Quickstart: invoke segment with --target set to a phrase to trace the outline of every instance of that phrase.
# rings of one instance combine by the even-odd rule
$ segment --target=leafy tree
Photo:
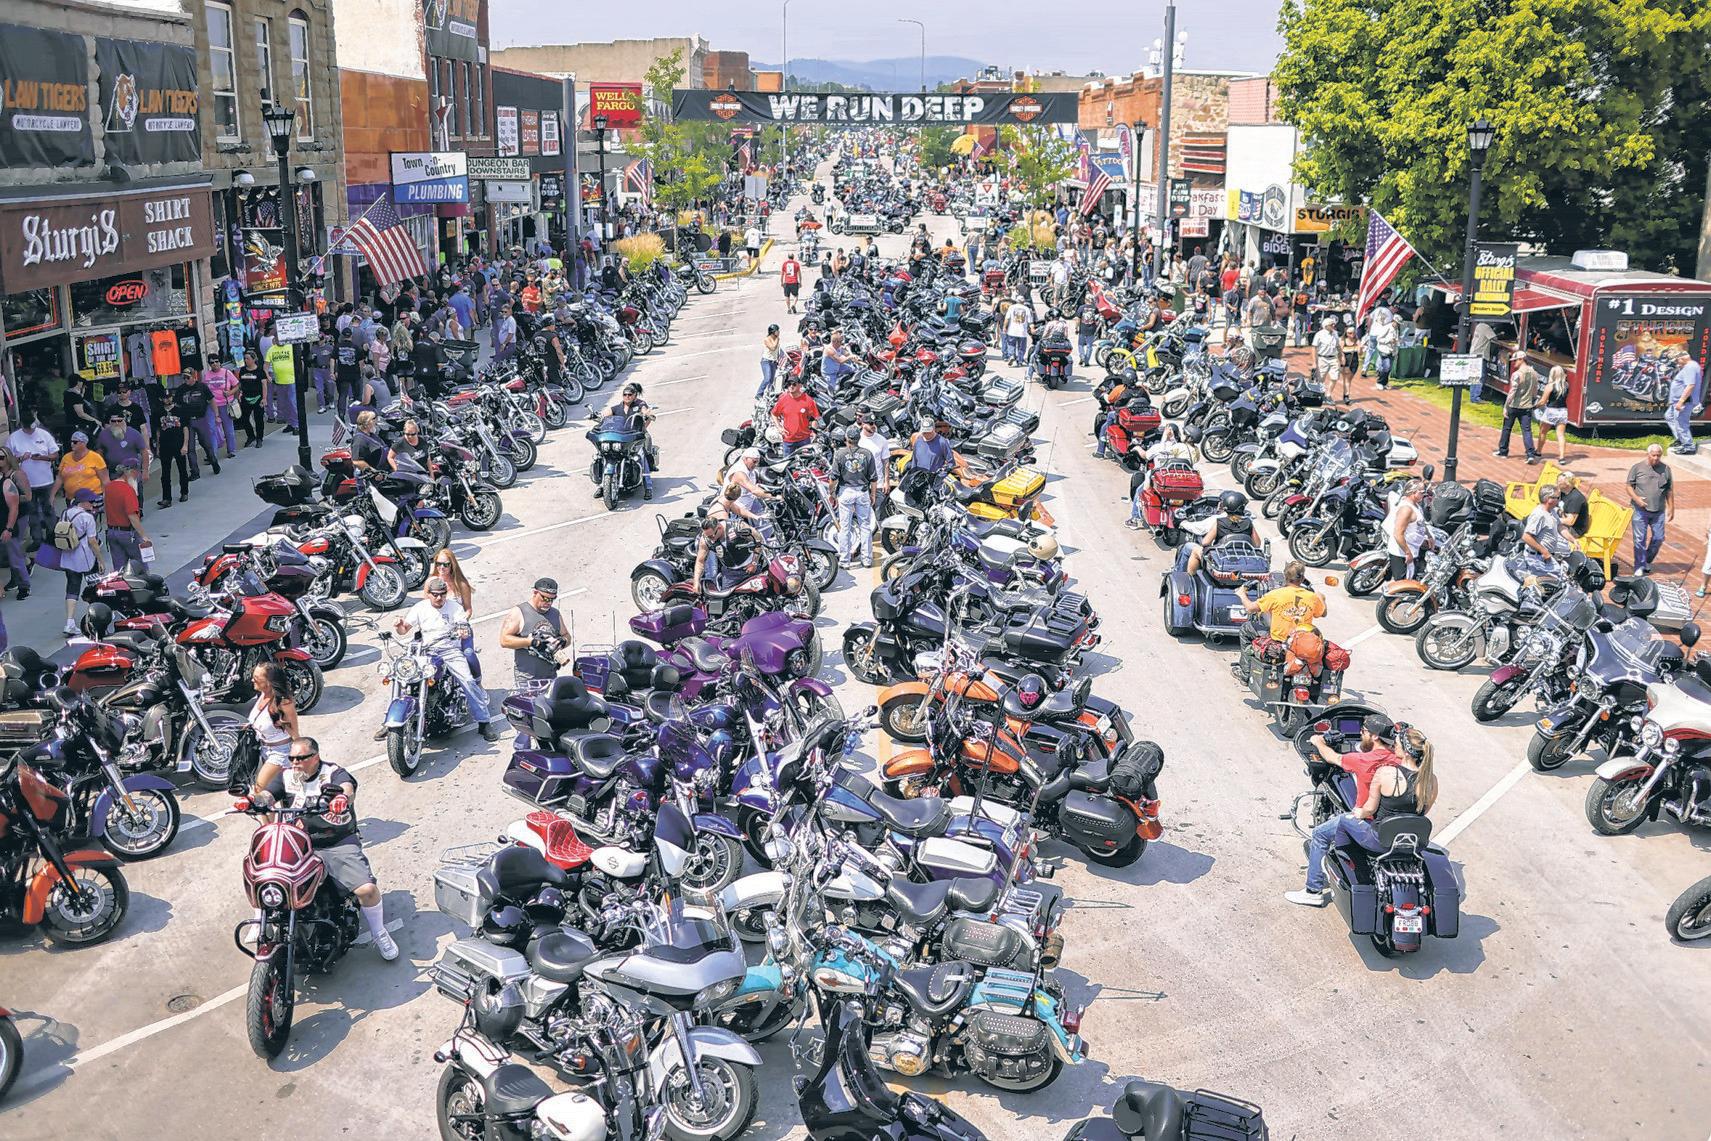
[[[1076,168],[1076,148],[1047,126],[1006,126],[1000,127],[1000,140],[1004,145],[1008,172],[1013,181],[1021,188],[1030,206],[1042,207],[1051,203],[1061,182],[1072,176]]]
[[[1711,6],[1704,0],[1302,0],[1284,5],[1278,23],[1286,45],[1274,72],[1284,117],[1301,129],[1304,144],[1296,175],[1316,194],[1372,203],[1427,257],[1447,270],[1459,262],[1469,164],[1465,128],[1483,115],[1499,128],[1485,167],[1484,233],[1510,235],[1560,251],[1609,244],[1628,249],[1636,265],[1691,272],[1711,139]]]
[[[707,197],[723,178],[725,160],[730,150],[730,128],[714,123],[675,123],[668,113],[660,117],[650,113],[645,114],[639,126],[639,137],[628,144],[628,149],[650,160],[654,172],[656,200],[663,206],[680,211]],[[657,58],[644,75],[644,85],[650,106],[670,107],[672,89],[681,85],[687,70],[681,49]]]
[[[917,138],[920,160],[924,166],[935,170],[951,164],[955,158],[952,148],[953,142],[963,134],[960,128],[949,126],[933,126],[920,129]]]

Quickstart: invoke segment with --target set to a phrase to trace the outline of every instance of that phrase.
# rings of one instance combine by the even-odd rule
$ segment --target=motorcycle
[[[0,761],[0,919],[39,929],[49,942],[66,947],[99,943],[110,936],[128,913],[129,889],[117,858],[89,844],[86,837],[72,836],[61,830],[70,795],[14,755]]]
[[[311,597],[326,563],[305,555],[287,540],[277,539],[270,544],[223,544],[220,553],[206,556],[192,583],[212,595],[234,593],[253,596],[271,592],[289,601],[297,611],[298,621],[293,623],[295,639],[324,672],[340,665],[349,646],[345,612],[340,606]]]
[[[302,819],[328,811],[330,797],[296,808],[240,796],[232,811],[273,820],[261,823],[251,838],[241,871],[248,901],[262,916],[237,923],[233,935],[235,946],[254,961],[245,1006],[246,1031],[251,1049],[264,1060],[274,1058],[285,1048],[292,1027],[298,974],[325,974],[343,957],[361,933],[362,919],[357,901],[334,881],[313,846]],[[254,948],[244,945],[246,928],[252,931]]]
[[[1278,726],[1287,736],[1341,700],[1344,675],[1352,660],[1348,651],[1324,638],[1316,629],[1297,630],[1281,643],[1264,634],[1252,640],[1244,640],[1239,660],[1231,666],[1233,673],[1269,711]]]
[[[1376,951],[1387,958],[1420,950],[1427,935],[1446,940],[1459,934],[1459,905],[1465,891],[1444,849],[1430,844],[1431,823],[1424,815],[1402,815],[1376,824],[1380,847],[1375,853],[1354,846],[1334,848],[1326,854],[1324,866],[1335,906],[1353,934],[1366,934]],[[1346,703],[1328,712],[1324,719],[1301,727],[1292,737],[1296,754],[1304,760],[1311,789],[1295,798],[1289,816],[1297,832],[1306,840],[1314,827],[1351,810],[1342,769],[1323,760],[1309,738],[1318,733],[1328,746],[1342,754],[1357,749],[1362,718],[1379,710]],[[1303,822],[1303,807],[1309,810]]]
[[[1390,634],[1413,635],[1438,610],[1466,610],[1469,586],[1489,565],[1477,556],[1475,537],[1471,527],[1464,525],[1446,536],[1437,528],[1432,528],[1433,544],[1425,558],[1424,571],[1418,579],[1401,579],[1386,583],[1381,589],[1375,619]],[[1388,556],[1379,551],[1372,554],[1387,564]],[[1351,565],[1350,578],[1359,572]]]
[[[645,431],[632,425],[629,416],[615,413],[604,418],[585,435],[595,449],[595,457],[590,469],[590,476],[609,511],[615,509],[623,496],[641,487],[643,482],[642,453],[645,443]]]
[[[1638,746],[1632,758],[1612,758],[1599,765],[1585,799],[1585,813],[1595,832],[1608,836],[1628,834],[1646,820],[1656,820],[1666,812],[1683,825],[1711,826],[1711,656],[1701,654],[1673,684],[1659,681],[1646,686],[1647,712],[1639,717],[1635,730]]]
[[[380,632],[382,659],[378,667],[382,682],[390,687],[391,695],[385,719],[387,759],[399,777],[411,777],[420,766],[424,741],[449,735],[469,721],[469,708],[462,687],[449,675],[442,653],[423,647],[420,630],[414,633],[409,647],[399,647],[389,632]],[[455,647],[443,653],[462,653]]]
[[[721,571],[720,583],[695,583],[683,575],[660,592],[661,606],[668,610],[683,602],[705,611],[708,631],[733,634],[748,620],[763,613],[780,611],[794,617],[812,620],[819,615],[821,605],[820,592],[797,556],[768,547],[762,551],[761,566],[753,569],[735,568]],[[659,569],[658,563],[648,562],[638,567],[631,577]]]
[[[389,611],[404,603],[410,588],[396,558],[386,553],[372,553],[365,542],[367,526],[361,515],[351,514],[315,529],[296,544],[303,555],[324,558],[328,564],[325,576],[317,580],[316,589],[324,597],[353,590],[365,605],[376,611]]]
[[[1219,1141],[1266,1141],[1269,1135],[1260,1107],[1203,1089],[1186,1094],[1164,1084],[1135,1079],[1127,1082],[1109,1118],[1089,1118],[1073,1126],[1064,1141],[1194,1141],[1215,1138]]]
[[[1675,900],[1666,913],[1665,925],[1672,938],[1684,942],[1688,942],[1711,938],[1711,876],[1692,885]],[[0,1094],[4,1093],[4,1076],[0,1073]]]
[[[1067,339],[1040,341],[1037,350],[1037,362],[1036,371],[1042,382],[1049,389],[1057,389],[1070,380],[1073,367],[1073,346]]]
[[[21,1069],[23,1050],[22,1037],[16,1026],[12,1012],[0,1006],[0,1100],[4,1097],[15,1081]]]

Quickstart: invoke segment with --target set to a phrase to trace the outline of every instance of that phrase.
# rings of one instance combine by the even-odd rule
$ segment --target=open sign
[[[140,278],[130,278],[116,281],[105,292],[105,302],[109,307],[120,308],[137,304],[147,296],[149,291],[148,283]]]

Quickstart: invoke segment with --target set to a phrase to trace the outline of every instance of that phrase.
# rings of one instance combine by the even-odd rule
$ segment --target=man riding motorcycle
[[[728,580],[727,573],[734,570],[742,574],[750,574],[757,562],[763,539],[760,531],[750,525],[733,520],[710,515],[702,519],[692,579],[699,589],[720,589]],[[751,542],[745,536],[753,537]]]
[[[447,671],[463,690],[471,712],[484,739],[490,742],[499,739],[499,730],[490,723],[487,693],[484,686],[474,678],[462,651],[462,639],[469,626],[469,618],[459,601],[450,597],[446,581],[434,575],[424,585],[426,597],[395,622],[394,627],[398,635],[406,635],[413,630],[421,632],[424,647],[443,663]]]
[[[260,807],[284,806],[296,809],[319,803],[328,793],[333,797],[325,812],[306,816],[304,823],[312,845],[326,867],[328,875],[357,901],[374,943],[384,960],[396,960],[400,951],[385,925],[382,897],[363,848],[354,813],[355,779],[343,767],[323,762],[316,739],[302,736],[291,739],[289,750],[289,767],[283,770],[272,764],[263,764],[249,800]]]
[[[1237,586],[1236,595],[1251,616],[1240,631],[1244,644],[1251,642],[1262,634],[1268,634],[1273,642],[1311,663],[1316,663],[1323,650],[1323,640],[1316,637],[1315,621],[1327,613],[1326,600],[1307,583],[1305,563],[1293,559],[1284,568],[1284,585],[1269,591],[1256,600],[1248,598],[1246,583]],[[1247,680],[1240,660],[1235,667],[1242,681]],[[1308,634],[1307,644],[1296,640],[1296,634]]]
[[[652,473],[658,455],[647,428],[656,417],[650,406],[641,399],[642,388],[639,383],[633,381],[625,385],[619,403],[612,406],[608,415],[623,416],[631,430],[639,430],[642,434],[641,446],[638,452],[642,475],[644,500],[651,500],[653,496]],[[597,484],[594,493],[597,498],[602,494],[602,488]]]

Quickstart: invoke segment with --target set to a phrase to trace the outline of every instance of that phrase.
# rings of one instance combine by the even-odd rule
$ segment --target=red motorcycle
[[[1190,460],[1179,458],[1162,458],[1155,462],[1149,462],[1131,477],[1132,496],[1138,493],[1140,499],[1141,523],[1164,548],[1173,548],[1180,544],[1183,538],[1181,525],[1183,508],[1201,498],[1204,492],[1204,481]]]
[[[118,859],[86,837],[65,838],[60,832],[69,809],[70,795],[14,756],[0,763],[0,919],[40,929],[49,942],[65,946],[95,944],[110,936],[128,912],[129,890]]]
[[[1119,405],[1104,427],[1105,446],[1124,467],[1131,471],[1137,471],[1145,464],[1144,449],[1154,440],[1161,429],[1162,415],[1145,397],[1137,397]]]
[[[261,911],[261,920],[244,920],[233,930],[237,948],[254,960],[246,1003],[246,1026],[250,1044],[258,1056],[270,1059],[281,1053],[289,1037],[295,1007],[295,983],[298,972],[316,974],[328,972],[356,941],[363,927],[356,899],[339,887],[316,852],[302,821],[305,816],[327,812],[326,801],[297,808],[259,805],[244,797],[235,802],[234,811],[273,819],[262,822],[253,835],[243,865],[244,888],[251,906]],[[254,951],[244,945],[245,928],[254,928]]]
[[[296,610],[288,644],[305,649],[323,671],[338,667],[349,647],[343,608],[314,596],[317,582],[327,564],[304,554],[283,538],[271,545],[225,544],[219,554],[206,556],[193,582],[211,595],[241,595],[255,597],[271,593],[289,601]]]

